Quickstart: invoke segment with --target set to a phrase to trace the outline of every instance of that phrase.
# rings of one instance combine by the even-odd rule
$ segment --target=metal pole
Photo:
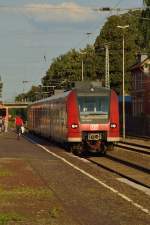
[[[107,45],[105,45],[105,87],[107,87],[107,64],[108,66],[107,61]]]
[[[83,58],[82,60],[82,82],[84,79],[84,71],[83,62]]]
[[[0,101],[2,101],[2,97],[3,87],[3,83],[0,75]]]
[[[105,46],[105,87],[110,88],[110,84],[109,71],[109,49],[107,43]]]
[[[107,82],[107,87],[110,88],[110,80],[109,67],[109,49],[108,47],[107,52],[108,63],[107,68],[108,66],[107,77],[108,81]]]
[[[122,98],[123,96],[122,101],[122,115],[123,119],[122,124],[123,128],[122,126],[123,130],[122,129],[123,134],[123,139],[125,139],[126,135],[126,130],[125,121],[126,123],[125,118],[125,84],[124,79],[125,81],[124,77],[125,79],[125,72],[124,63],[125,59],[124,54],[125,56],[124,51],[124,45],[125,45],[124,41],[125,43],[124,38],[124,30],[129,27],[129,25],[119,26],[119,25],[116,27],[123,29],[123,82],[122,80],[123,84],[123,88],[122,92],[123,92],[122,96],[123,94]]]
[[[125,91],[124,76],[124,69],[125,71],[124,64],[124,58],[125,60],[124,53],[124,31],[123,34],[123,109],[122,107],[123,111],[123,139],[125,139],[126,130],[124,129],[126,129],[125,124]]]
[[[110,88],[110,83],[109,70],[109,47],[108,49],[108,88]]]

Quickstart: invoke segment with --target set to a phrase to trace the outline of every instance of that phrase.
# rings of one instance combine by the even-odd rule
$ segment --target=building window
[[[136,89],[142,89],[143,87],[142,83],[143,81],[142,77],[143,79],[143,75],[141,71],[137,74],[136,85]]]
[[[136,74],[133,74],[133,89],[136,90]]]

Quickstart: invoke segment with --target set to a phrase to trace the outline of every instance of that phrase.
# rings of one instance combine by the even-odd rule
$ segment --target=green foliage
[[[11,176],[12,176],[12,172],[8,170],[4,169],[1,169],[0,167],[0,177]]]
[[[110,74],[110,86],[116,90],[118,94],[122,94],[122,69],[123,59],[122,55],[123,45],[123,37],[124,35],[125,45],[124,51],[125,53],[125,89],[126,93],[130,93],[131,89],[131,73],[130,69],[132,65],[136,63],[136,59],[137,53],[144,51],[149,51],[150,41],[150,20],[143,20],[142,17],[150,18],[150,9],[147,9],[142,12],[138,10],[136,11],[130,11],[124,14],[110,16],[107,20],[96,39],[94,45],[94,47],[89,45],[85,48],[79,51],[72,49],[65,54],[55,58],[50,66],[47,71],[41,82],[43,86],[52,86],[59,89],[64,87],[69,84],[73,81],[78,81],[82,79],[82,61],[83,63],[83,72],[84,80],[89,80],[100,79],[104,84],[105,76],[105,45],[108,44],[109,48]],[[29,101],[34,101],[44,97],[42,90],[40,85],[37,87],[33,86],[30,91],[25,94],[23,93],[16,97],[16,101],[17,100],[25,99]],[[122,26],[129,25],[129,28],[123,30],[117,27],[118,25]],[[144,2],[148,7],[150,4],[150,0],[145,0]]]
[[[37,100],[37,96],[39,95],[41,90],[40,89],[40,85],[38,86],[32,86],[30,90],[26,93],[21,93],[20,95],[16,96],[15,101],[20,102],[25,102],[23,101],[30,102],[35,101]]]
[[[145,49],[148,54],[150,54],[150,8],[149,9],[148,7],[150,7],[150,1],[150,0],[143,0],[144,5],[147,6],[146,10],[145,8],[142,12],[142,15],[140,19],[140,25],[141,25],[140,27],[143,34],[143,39],[141,43]]]
[[[60,56],[53,60],[53,62],[47,72],[45,77],[43,77],[42,82],[43,85],[53,85],[59,88],[60,87],[64,86],[70,82],[73,81],[77,81],[81,80],[82,76],[82,62],[83,60],[84,70],[84,78],[87,79],[91,79],[92,75],[94,78],[94,66],[95,60],[94,49],[90,46],[86,46],[88,47],[79,52],[74,49],[71,50],[65,54]]]
[[[49,216],[52,218],[58,218],[62,210],[61,209],[57,207],[53,207],[49,212]]]
[[[104,79],[105,75],[105,46],[107,43],[109,47],[110,69],[110,79],[111,85],[120,95],[122,91],[122,66],[123,62],[122,61],[123,39],[124,34],[125,46],[125,82],[126,92],[130,92],[131,86],[130,87],[131,81],[130,70],[131,66],[135,63],[136,57],[137,52],[140,50],[139,45],[140,41],[142,37],[141,33],[139,31],[139,21],[137,17],[139,17],[141,13],[138,11],[134,12],[129,12],[125,14],[114,16],[109,17],[107,21],[104,25],[101,31],[94,44],[95,48],[97,65],[96,67],[97,77],[100,79]],[[118,25],[122,26],[129,25],[129,28],[123,30],[117,27]]]
[[[13,121],[16,115],[20,115],[25,122],[27,119],[27,110],[23,108],[19,108],[17,109],[9,109],[9,113],[12,117],[12,119]]]
[[[0,213],[0,225],[7,225],[9,221],[10,222],[20,222],[24,219],[21,215],[14,213]]]
[[[75,69],[79,68],[78,67],[78,62],[77,57],[78,59],[78,54],[75,50],[71,50],[66,54],[60,56],[53,60],[53,62],[47,72],[45,77],[43,77],[42,82],[43,85],[54,85],[59,86],[64,79],[70,80],[74,79],[75,74],[74,73]],[[59,80],[59,84],[58,82]]]

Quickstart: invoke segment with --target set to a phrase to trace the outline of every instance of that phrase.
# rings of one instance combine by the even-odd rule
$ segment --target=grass
[[[50,225],[55,223],[55,221],[61,219],[62,211],[57,199],[55,199],[54,192],[47,187],[36,185],[36,180],[34,183],[34,180],[29,183],[31,185],[24,185],[24,177],[17,176],[16,169],[14,172],[4,167],[5,166],[1,162],[0,167],[0,181],[1,179],[0,186],[0,225],[19,224],[26,224],[30,223],[38,225]],[[19,179],[19,183],[15,180],[15,179]],[[29,168],[25,167],[26,171]]]
[[[49,211],[49,216],[52,218],[58,218],[59,215],[62,210],[60,208],[54,207]]]
[[[11,176],[13,176],[13,173],[7,170],[0,169],[0,177]]]
[[[12,199],[20,198],[24,198],[28,199],[27,198],[39,200],[42,199],[42,200],[45,199],[52,197],[52,195],[53,195],[51,190],[44,188],[38,188],[22,187],[14,188],[10,190],[6,190],[1,187],[0,188],[0,197],[1,201],[3,199],[9,199],[13,200]]]
[[[10,221],[17,222],[21,221],[25,218],[20,215],[16,213],[0,213],[0,225],[7,225],[9,221],[10,223]]]
[[[37,224],[35,225],[47,224],[51,224],[53,220],[58,219],[62,211],[61,208],[56,206],[56,205],[51,205],[51,199],[53,203],[54,204],[53,199],[53,192],[47,188],[37,188],[23,187],[19,187],[8,190],[6,190],[0,186],[0,193],[1,209],[5,209],[5,213],[0,212],[0,225],[6,225],[12,222],[12,224],[19,224],[26,221],[31,220]],[[47,205],[47,208],[46,206],[41,210],[39,204],[44,202],[44,200]],[[15,209],[17,211],[12,213],[6,213],[6,209],[10,212],[11,211]],[[23,216],[24,213],[22,211],[25,206],[25,215]]]

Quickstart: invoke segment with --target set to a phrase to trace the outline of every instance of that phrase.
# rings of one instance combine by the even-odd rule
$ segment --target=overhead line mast
[[[95,8],[92,10],[97,11],[101,11],[105,12],[118,11],[116,12],[123,11],[130,11],[143,10],[150,9],[150,6],[146,6],[148,7],[144,7],[130,8],[115,8],[107,7]]]
[[[2,101],[2,94],[3,88],[3,84],[1,76],[0,77],[0,101]]]

